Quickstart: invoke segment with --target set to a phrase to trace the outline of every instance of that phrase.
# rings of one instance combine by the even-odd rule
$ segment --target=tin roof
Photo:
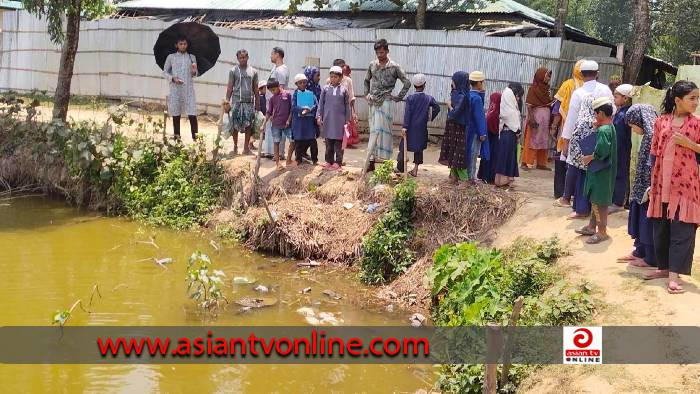
[[[21,1],[14,1],[0,0],[0,9],[15,10],[23,9],[23,7]]]

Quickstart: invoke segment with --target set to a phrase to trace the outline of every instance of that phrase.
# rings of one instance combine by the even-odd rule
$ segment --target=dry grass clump
[[[516,194],[486,185],[469,186],[461,185],[457,187],[447,187],[419,188],[416,200],[415,234],[411,247],[421,258],[404,274],[380,291],[380,297],[397,301],[403,305],[415,306],[425,311],[429,310],[430,302],[430,293],[423,283],[427,271],[433,264],[432,255],[442,244],[462,242],[472,240],[480,241],[485,239],[489,233],[501,225],[514,214],[518,204]]]
[[[76,177],[71,177],[68,173],[65,165],[59,160],[49,164],[41,160],[34,158],[29,147],[20,147],[10,156],[0,157],[0,191],[6,196],[31,193],[63,196],[69,201],[78,205],[86,205],[93,209],[101,209],[108,205],[104,195]]]
[[[366,205],[360,201],[347,199],[339,197],[336,201],[328,204],[315,200],[311,192],[278,199],[268,203],[276,221],[271,221],[265,209],[257,207],[248,210],[238,223],[246,235],[246,244],[253,248],[280,254],[289,257],[317,259],[337,263],[350,264],[359,256],[362,238],[376,220],[378,213],[366,214]],[[352,203],[354,207],[347,209],[342,205],[347,202]]]
[[[456,187],[445,187],[419,188],[416,200],[416,216],[414,222],[417,232],[414,242],[414,249],[420,254],[433,252],[441,245],[447,243],[455,243],[470,240],[481,240],[512,216],[517,208],[518,200],[515,194],[492,186],[480,184],[475,186],[463,185]]]

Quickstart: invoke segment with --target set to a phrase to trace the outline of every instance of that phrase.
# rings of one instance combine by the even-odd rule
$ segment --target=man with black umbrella
[[[191,131],[193,140],[195,140],[198,129],[196,113],[196,103],[193,78],[198,76],[197,62],[195,56],[187,52],[188,46],[188,42],[186,37],[179,37],[176,44],[177,52],[168,55],[163,70],[163,74],[170,83],[170,93],[168,101],[168,112],[172,116],[174,129],[175,139],[180,140],[180,119],[182,112],[186,113],[190,122]]]

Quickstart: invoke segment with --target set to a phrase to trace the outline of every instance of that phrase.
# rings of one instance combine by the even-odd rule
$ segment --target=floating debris
[[[220,249],[216,242],[214,240],[210,240],[210,244],[215,250],[219,251]]]
[[[249,307],[242,307],[237,310],[237,314],[242,314],[250,312],[253,308],[248,306]]]
[[[257,285],[257,286],[252,289],[254,290],[262,293],[266,293],[269,292],[269,288],[267,286],[261,285]]]
[[[307,294],[311,292],[312,288],[313,287],[307,287],[303,289],[299,292],[302,294]]]
[[[318,262],[313,260],[309,260],[309,261],[298,262],[297,265],[297,267],[316,267],[321,265],[322,264]]]
[[[426,320],[425,316],[419,313],[414,313],[414,314],[410,316],[409,321],[413,327],[419,327],[423,325]]]
[[[334,313],[328,312],[321,312],[317,314],[312,308],[306,307],[298,308],[296,312],[303,316],[306,322],[310,325],[316,326],[323,325],[339,325],[345,321],[337,318]]]
[[[333,299],[338,300],[342,298],[341,296],[332,290],[327,289],[323,291],[323,294]]]
[[[267,307],[272,306],[277,304],[278,300],[274,297],[245,297],[235,301],[235,303],[244,307],[257,308]]]
[[[257,280],[253,278],[241,277],[234,277],[233,280],[233,284],[254,284],[256,281]]]

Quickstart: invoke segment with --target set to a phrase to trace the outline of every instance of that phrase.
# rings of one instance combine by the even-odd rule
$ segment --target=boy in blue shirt
[[[467,163],[468,169],[469,182],[475,185],[477,177],[477,169],[476,165],[477,157],[481,154],[482,160],[490,160],[490,151],[487,136],[486,118],[484,110],[484,97],[485,93],[484,86],[485,76],[483,72],[479,71],[474,71],[469,74],[470,93],[469,91],[469,109],[467,129],[467,144],[469,155]]]

